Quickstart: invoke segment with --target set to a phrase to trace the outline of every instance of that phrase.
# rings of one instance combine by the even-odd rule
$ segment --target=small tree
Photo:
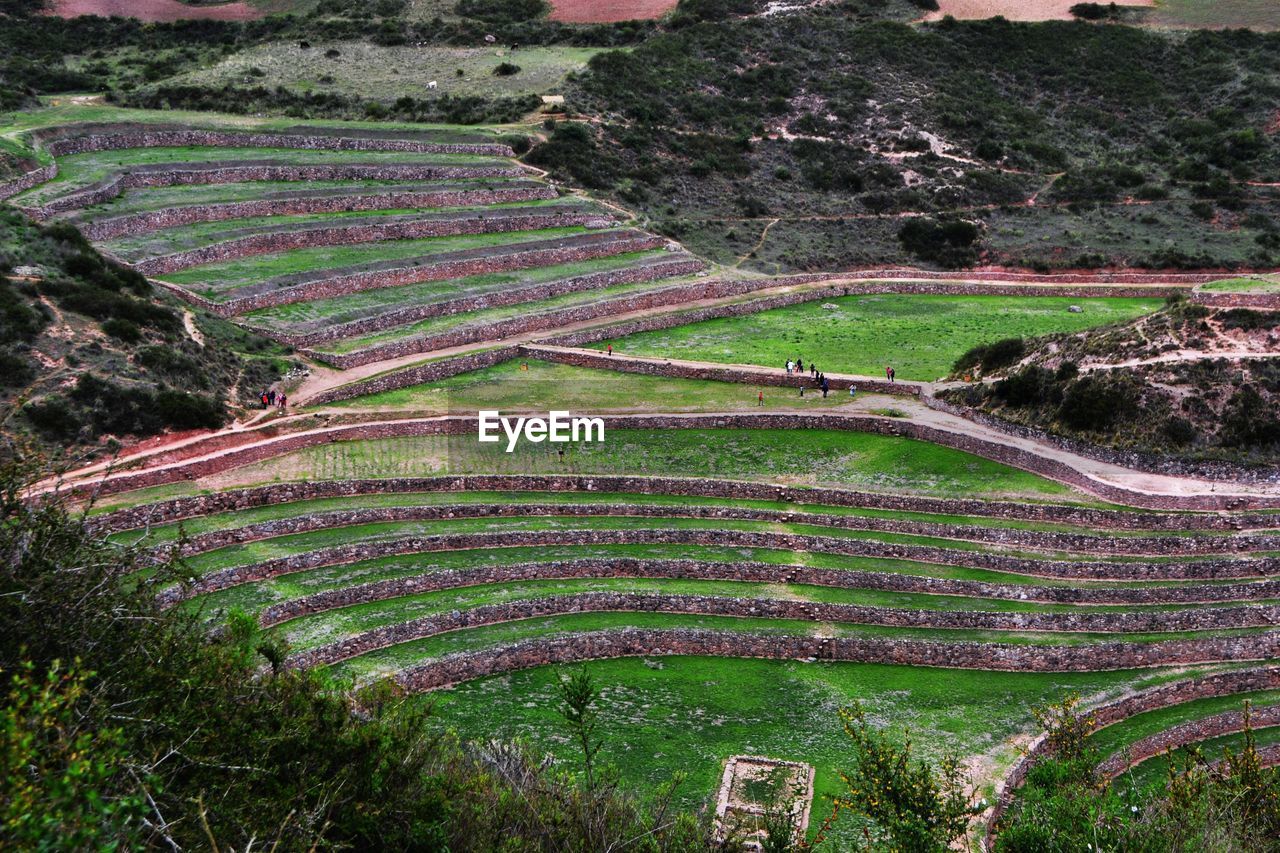
[[[561,678],[558,683],[558,689],[562,704],[559,711],[568,723],[574,738],[583,754],[583,766],[586,786],[589,791],[595,787],[594,769],[596,757],[602,745],[596,734],[598,723],[598,713],[595,706],[599,698],[599,690],[586,670],[582,669],[566,678]]]
[[[971,818],[983,810],[972,803],[974,793],[956,755],[947,753],[936,764],[914,757],[908,732],[900,744],[868,725],[861,705],[855,704],[840,711],[845,731],[853,745],[855,763],[852,772],[840,774],[848,793],[835,798],[836,810],[847,809],[867,817],[885,837],[892,849],[906,851],[945,851],[965,836]]]

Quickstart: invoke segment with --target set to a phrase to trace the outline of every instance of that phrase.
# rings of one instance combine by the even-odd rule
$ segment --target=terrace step
[[[681,254],[645,259],[634,265],[596,273],[512,287],[507,289],[396,309],[340,324],[324,325],[319,321],[309,324],[310,329],[296,333],[273,332],[272,337],[296,347],[310,347],[326,342],[361,336],[425,319],[518,304],[531,303],[567,294],[619,285],[661,280],[694,274],[705,269],[705,263],[691,256]]]
[[[420,181],[480,178],[524,177],[528,174],[519,166],[453,166],[436,163],[332,164],[299,164],[266,159],[257,161],[239,161],[173,164],[168,163],[131,166],[108,178],[36,206],[25,205],[21,201],[13,202],[35,219],[44,220],[59,214],[100,204],[118,196],[127,189],[251,182],[367,180],[392,181]]]
[[[380,191],[367,188],[282,191],[266,193],[253,200],[173,207],[103,218],[73,217],[69,219],[89,240],[101,241],[189,225],[255,217],[339,212],[446,207],[467,207],[555,199],[559,195],[550,186],[531,181],[514,180],[505,182],[481,185],[458,184],[389,186]]]
[[[346,269],[325,270],[277,278],[232,291],[233,297],[223,302],[214,302],[172,285],[166,285],[183,297],[225,318],[263,308],[387,287],[493,272],[523,269],[654,249],[665,245],[665,239],[627,229],[621,232],[601,232],[444,253],[413,259],[400,259]]]
[[[136,261],[131,264],[139,273],[150,276],[162,275],[195,266],[299,249],[448,236],[529,231],[572,226],[607,228],[616,224],[613,219],[589,207],[509,208],[463,212],[445,212],[390,216],[375,216],[337,224],[313,224],[303,227],[289,224],[267,225],[241,229],[242,235],[201,247]]]

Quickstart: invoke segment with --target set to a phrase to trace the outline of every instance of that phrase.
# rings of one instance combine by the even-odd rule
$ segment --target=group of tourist
[[[260,400],[264,410],[277,405],[280,409],[285,409],[287,402],[287,396],[282,392],[277,392],[274,388],[270,388],[260,393]]]
[[[821,391],[824,398],[828,396],[831,387],[824,373],[817,370],[816,363],[811,361],[809,367],[809,377],[817,388]],[[805,375],[805,369],[803,358],[798,358],[794,361],[788,360],[785,365],[785,370],[788,375]],[[800,384],[800,396],[804,396],[806,385]],[[761,400],[760,405],[764,405]]]

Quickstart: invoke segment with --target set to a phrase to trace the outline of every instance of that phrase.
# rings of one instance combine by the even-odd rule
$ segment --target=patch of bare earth
[[[651,19],[659,17],[677,6],[677,0],[551,0],[552,9],[551,18],[558,21],[573,23],[606,23],[619,21]]]
[[[53,0],[52,14],[66,18],[89,15],[107,17],[113,16],[137,18],[144,21],[164,22],[185,19],[236,20],[250,20],[262,17],[263,12],[242,2],[200,6],[183,4],[175,0]]]
[[[948,15],[958,19],[984,19],[1000,16],[1012,21],[1068,20],[1073,17],[1068,10],[1080,0],[939,0],[939,10],[926,16],[925,20],[939,20]],[[1154,6],[1154,0],[1125,0],[1124,6]]]

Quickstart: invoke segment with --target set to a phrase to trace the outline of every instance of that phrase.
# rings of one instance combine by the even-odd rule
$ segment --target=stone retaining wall
[[[26,213],[39,221],[61,213],[86,208],[112,200],[128,189],[249,182],[329,181],[348,180],[419,181],[477,178],[519,177],[525,175],[519,168],[495,166],[450,166],[435,164],[291,164],[247,161],[238,163],[209,163],[134,169],[119,173],[84,189],[66,194],[37,207],[23,207]]]
[[[1140,714],[1201,699],[1280,688],[1280,667],[1263,667],[1232,671],[1178,681],[1148,689],[1088,709],[1087,715],[1101,728]],[[1043,734],[1038,737],[1002,783],[990,818],[984,847],[990,850],[1001,817],[1015,799],[1017,789],[1021,787],[1031,769],[1051,754],[1047,740]]]
[[[549,347],[533,344],[520,346],[521,353],[532,358],[575,366],[654,376],[717,381],[795,389],[802,387],[819,394],[816,381],[806,375],[787,375],[781,367],[775,371],[730,365],[717,366],[699,365],[628,356],[619,352],[611,356],[601,352],[576,348]],[[850,379],[827,376],[828,384],[833,391],[847,391],[852,385],[862,392],[914,397],[921,397],[922,385],[912,382],[892,382],[869,378]]]
[[[356,194],[302,194],[284,197],[168,208],[75,223],[87,240],[100,241],[148,233],[158,230],[204,223],[258,217],[342,212],[480,206],[554,199],[558,195],[551,187],[534,185],[506,188],[496,185],[469,189],[461,187],[433,189],[393,189],[383,192],[372,190]]]
[[[607,228],[615,222],[597,212],[554,208],[511,209],[446,216],[431,215],[397,221],[324,224],[294,230],[280,229],[238,237],[196,248],[133,262],[132,267],[146,276],[157,276],[195,266],[290,250],[459,235],[517,232],[576,226]]]
[[[369,524],[449,519],[523,517],[592,518],[717,519],[806,525],[977,542],[1004,548],[1030,549],[1060,553],[1155,556],[1223,555],[1231,552],[1280,551],[1280,535],[1121,537],[1065,532],[949,524],[854,515],[724,506],[599,503],[469,503],[371,507],[310,513],[196,535],[183,543],[182,554],[187,556],[232,545],[293,534]]]
[[[1104,671],[1233,660],[1244,661],[1272,658],[1280,648],[1280,637],[1261,636],[1244,639],[1201,639],[1140,644],[1116,642],[1073,646],[1050,646],[853,638],[821,638],[695,630],[620,629],[533,639],[481,650],[451,654],[398,672],[393,680],[408,693],[423,692],[495,674],[553,664],[617,658],[681,655],[795,660],[824,660],[969,669],[1035,672],[1077,672]]]
[[[1229,293],[1223,292],[1209,292],[1196,290],[1191,297],[1192,301],[1199,303],[1208,307],[1220,309],[1227,308],[1246,308],[1258,310],[1280,311],[1280,292]]]
[[[1183,746],[1204,741],[1215,737],[1244,731],[1244,714],[1241,710],[1224,712],[1181,724],[1141,739],[1129,745],[1125,750],[1110,757],[1098,765],[1097,774],[1104,778],[1111,778],[1144,761]],[[1265,728],[1280,725],[1280,705],[1272,705],[1251,711],[1251,723],[1254,728]]]
[[[481,352],[433,361],[427,364],[337,387],[316,395],[304,401],[307,406],[320,406],[339,401],[444,379],[457,375],[497,365],[516,357],[518,352],[515,346],[505,346]]]
[[[719,580],[869,590],[1059,604],[1102,605],[1130,604],[1139,605],[1198,604],[1270,599],[1280,592],[1280,580],[1238,584],[1184,585],[1160,587],[1112,587],[1036,586],[960,580],[890,572],[875,572],[747,561],[720,562],[691,559],[649,559],[592,557],[584,559],[490,565],[467,569],[433,569],[420,574],[332,589],[272,604],[258,615],[262,627],[271,627],[296,618],[333,609],[434,592],[479,586],[549,580],[620,579]]]
[[[0,201],[4,201],[37,185],[51,180],[57,176],[58,168],[56,164],[52,164],[27,172],[20,176],[0,183]]]
[[[845,506],[899,512],[957,515],[1068,524],[1107,529],[1168,531],[1265,529],[1280,526],[1280,515],[1161,514],[1034,503],[924,497],[842,489],[797,487],[767,483],[710,479],[615,475],[456,475],[414,478],[388,478],[289,482],[215,492],[120,509],[87,519],[88,530],[101,535],[181,520],[260,507],[330,498],[389,494],[512,491],[558,493],[636,494],[768,501],[805,506]]]
[[[701,529],[553,529],[541,530],[490,531],[473,533],[445,533],[353,542],[209,572],[190,585],[169,589],[160,598],[168,603],[245,584],[324,567],[344,565],[385,557],[463,550],[572,545],[690,545],[768,549],[902,560],[1049,578],[1138,581],[1263,579],[1280,571],[1280,558],[1218,559],[1170,563],[1045,560],[926,545],[894,543],[863,539],[760,531]]]
[[[49,138],[50,134],[42,134],[43,148],[54,156],[61,156],[119,149],[165,147],[265,148],[349,151],[392,151],[426,153],[452,153],[507,157],[515,156],[510,146],[499,143],[449,143],[431,142],[419,139],[291,133],[224,131],[187,128],[158,129],[135,126],[114,128],[109,132],[88,132]]]
[[[432,351],[484,340],[492,340],[625,314],[632,312],[702,300],[730,297],[758,288],[756,280],[732,280],[706,279],[570,308],[531,314],[504,321],[463,327],[436,335],[410,338],[341,355],[313,351],[306,354],[344,369],[412,354]]]
[[[1075,454],[1118,466],[1170,476],[1187,476],[1223,482],[1258,483],[1280,483],[1280,467],[1271,466],[1251,468],[1226,462],[1207,462],[1172,459],[1138,451],[1127,451],[1109,448],[1057,435],[1037,428],[1021,425],[967,406],[956,404],[932,395],[922,395],[921,399],[928,407],[1019,437],[1054,446]]]
[[[683,258],[595,273],[535,284],[516,286],[497,291],[409,307],[346,323],[323,326],[313,331],[296,334],[273,332],[273,338],[297,347],[308,347],[327,341],[363,335],[437,316],[443,316],[515,304],[528,303],[576,292],[691,275],[706,268],[699,259]]]
[[[285,664],[300,669],[338,662],[379,649],[436,636],[443,633],[508,622],[578,613],[608,612],[681,614],[793,620],[911,628],[957,630],[1032,631],[1075,633],[1134,633],[1246,628],[1272,624],[1280,614],[1280,607],[1237,607],[1130,614],[1110,613],[1033,613],[903,609],[776,599],[613,592],[587,592],[522,600],[436,614],[380,627],[291,655]]]
[[[606,232],[582,235],[593,239],[564,239],[559,246],[520,249],[520,244],[512,244],[499,251],[447,261],[429,262],[375,270],[365,270],[311,279],[297,284],[266,289],[266,285],[257,287],[250,295],[232,298],[217,304],[217,314],[231,316],[265,308],[305,301],[343,296],[365,291],[409,284],[585,261],[614,255],[651,250],[665,245],[664,239],[650,235],[627,236]],[[315,354],[319,358],[332,362],[335,357],[329,354]]]

